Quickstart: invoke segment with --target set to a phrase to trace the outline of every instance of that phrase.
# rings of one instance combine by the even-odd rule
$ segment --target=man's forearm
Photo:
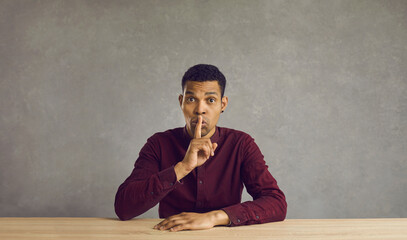
[[[283,221],[285,219],[287,210],[287,204],[285,200],[283,195],[279,195],[275,194],[274,196],[262,196],[255,200],[237,204],[222,209],[227,213],[229,217],[231,222],[231,226],[248,225],[252,224],[256,224],[279,221]]]
[[[177,177],[177,181],[180,181],[182,179],[192,171],[194,169],[188,169],[183,162],[179,162],[174,166],[174,170]]]
[[[144,180],[129,178],[120,186],[116,194],[115,201],[115,209],[116,213],[121,220],[127,220],[140,215],[154,206],[163,198],[176,187],[175,175],[173,168],[169,168],[154,174]],[[132,174],[133,176],[138,174]]]

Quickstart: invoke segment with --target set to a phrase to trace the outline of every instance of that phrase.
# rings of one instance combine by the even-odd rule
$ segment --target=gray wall
[[[229,105],[218,125],[246,131],[256,139],[273,174],[286,194],[288,202],[288,218],[332,218],[407,217],[407,1],[113,1],[26,1],[0,0],[0,216],[90,216],[115,217],[113,208],[114,196],[119,185],[130,173],[139,151],[149,136],[156,132],[184,125],[182,113],[176,100],[181,91],[180,80],[187,68],[198,63],[216,64],[229,80],[226,92],[229,98]],[[146,212],[143,217],[157,217],[157,208]],[[251,199],[246,193],[244,200]]]

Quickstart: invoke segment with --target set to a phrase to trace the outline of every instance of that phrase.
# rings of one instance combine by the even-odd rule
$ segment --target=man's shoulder
[[[247,139],[252,139],[252,137],[247,133],[243,131],[230,128],[224,127],[218,127],[219,130],[222,137],[227,138],[234,138],[242,140]]]
[[[156,132],[156,133],[151,136],[154,136],[162,137],[178,135],[182,135],[184,128],[182,127],[178,127],[176,128],[170,129],[163,131]]]
[[[170,129],[164,131],[158,132],[157,132],[150,137],[149,139],[156,140],[173,139],[178,139],[182,137],[183,135],[184,128],[180,127],[176,128]]]

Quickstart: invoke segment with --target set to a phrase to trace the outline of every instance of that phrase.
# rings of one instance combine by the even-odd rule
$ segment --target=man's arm
[[[179,184],[174,171],[174,166],[160,171],[159,165],[159,160],[156,154],[158,150],[153,138],[150,138],[140,151],[140,155],[130,176],[120,186],[116,194],[115,201],[115,211],[120,220],[129,220],[145,212],[153,207]]]
[[[232,226],[255,224],[270,222],[281,221],[285,219],[287,209],[287,205],[284,194],[278,187],[277,182],[268,170],[268,168],[264,160],[264,157],[257,145],[251,137],[247,136],[244,143],[244,162],[241,169],[241,176],[248,193],[253,197],[253,201],[249,201],[223,208],[223,209],[229,216]]]

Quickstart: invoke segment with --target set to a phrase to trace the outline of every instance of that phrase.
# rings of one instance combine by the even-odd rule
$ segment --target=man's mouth
[[[197,125],[198,121],[198,119],[195,120],[195,119],[191,121],[191,125]],[[204,120],[202,120],[202,125],[207,125],[207,122]]]

